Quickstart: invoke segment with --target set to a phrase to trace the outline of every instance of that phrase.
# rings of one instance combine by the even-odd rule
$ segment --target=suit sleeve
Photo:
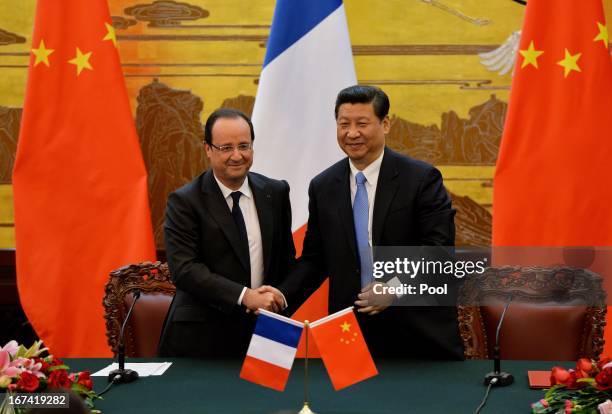
[[[169,197],[166,210],[165,233],[165,242],[168,261],[174,284],[180,289],[191,294],[204,303],[229,314],[237,305],[237,301],[243,289],[243,286],[221,275],[211,272],[205,263],[199,260],[198,252],[202,247],[198,235],[199,229],[195,212],[185,199],[173,192]]]
[[[420,186],[418,197],[418,221],[420,230],[422,250],[420,256],[426,260],[446,262],[454,260],[455,229],[454,218],[456,212],[452,207],[451,199],[443,184],[442,176],[438,169],[431,167],[425,174]],[[435,286],[448,285],[449,291],[446,300],[455,295],[459,283],[459,279],[442,275],[431,276],[427,279],[429,285]],[[438,298],[430,295],[427,299],[433,304],[438,303]]]
[[[428,170],[423,179],[419,188],[417,213],[421,237],[421,244],[425,246],[454,246],[455,240],[455,226],[454,221],[455,211],[451,205],[451,199],[444,186],[441,174],[436,168],[433,167]]]
[[[286,279],[279,287],[289,302],[290,313],[296,310],[321,284],[325,279],[325,261],[323,247],[319,225],[316,192],[311,181],[308,192],[309,196],[309,217],[301,256],[298,260],[293,270]]]
[[[283,179],[284,187],[282,201],[282,209],[281,213],[282,217],[282,222],[283,246],[285,247],[283,260],[282,264],[284,271],[281,277],[286,278],[288,274],[294,269],[296,261],[296,252],[291,227],[292,229],[292,215],[290,197],[290,185]]]

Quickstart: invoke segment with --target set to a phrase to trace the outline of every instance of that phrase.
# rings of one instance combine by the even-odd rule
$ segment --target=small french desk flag
[[[260,309],[254,332],[240,374],[240,378],[280,391],[284,391],[295,356],[304,325],[302,323],[277,314]]]

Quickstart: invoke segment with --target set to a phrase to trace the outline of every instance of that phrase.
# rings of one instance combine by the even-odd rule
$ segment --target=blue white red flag
[[[304,326],[302,323],[268,311],[260,310],[253,335],[240,374],[241,378],[282,392],[286,385]]]
[[[260,78],[252,117],[256,136],[255,145],[256,154],[253,170],[274,178],[287,180],[291,186],[292,226],[297,253],[300,254],[308,216],[308,186],[311,178],[345,156],[337,146],[334,112],[335,99],[340,90],[357,83],[345,11],[342,0],[277,0],[263,67]],[[292,317],[301,320],[315,320],[327,315],[327,281]],[[314,348],[309,350],[309,356],[317,356],[318,352]]]
[[[253,170],[274,178],[287,180],[291,186],[292,228],[294,232],[306,224],[308,217],[308,199],[307,192],[309,181],[317,174],[344,156],[337,145],[334,112],[335,99],[340,90],[357,83],[344,7],[341,0],[277,0],[263,68],[260,77],[253,113],[253,121],[256,139],[254,144],[256,153]]]

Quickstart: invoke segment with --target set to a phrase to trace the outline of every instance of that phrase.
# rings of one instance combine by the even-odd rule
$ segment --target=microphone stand
[[[506,312],[512,301],[512,294],[505,306],[497,326],[495,344],[493,352],[494,366],[494,371],[491,372],[485,375],[484,381],[484,385],[490,385],[498,387],[501,386],[506,386],[512,384],[514,380],[512,374],[500,370],[501,368],[499,338],[501,328]]]
[[[125,357],[124,334],[125,329],[135,305],[140,296],[140,291],[136,289],[133,293],[133,300],[131,305],[125,318],[120,331],[119,342],[117,348],[118,369],[111,371],[108,375],[108,381],[115,383],[128,383],[137,380],[139,376],[138,372],[129,369],[125,369]]]

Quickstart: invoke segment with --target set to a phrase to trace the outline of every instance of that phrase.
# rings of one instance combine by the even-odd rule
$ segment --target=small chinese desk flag
[[[377,370],[361,331],[352,307],[350,307],[321,319],[310,324],[311,333],[316,343],[335,390],[339,390],[379,374]]]

